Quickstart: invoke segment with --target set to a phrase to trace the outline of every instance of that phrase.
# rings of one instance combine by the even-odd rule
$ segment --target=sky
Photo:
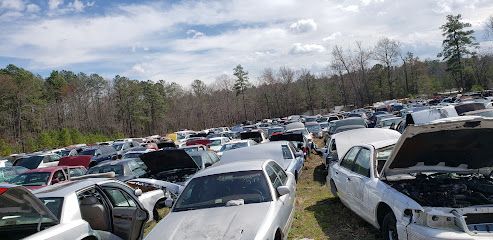
[[[487,43],[484,25],[486,20],[493,12],[493,0],[269,0],[145,1],[113,0],[0,0],[0,68],[12,63],[45,77],[53,70],[68,70],[76,72],[97,73],[107,78],[120,75],[139,80],[163,80],[188,85],[196,78],[210,83],[221,74],[231,75],[234,67],[239,63],[249,72],[251,80],[257,78],[266,67],[276,69],[280,67],[305,68],[315,73],[326,72],[331,60],[330,51],[336,44],[346,48],[354,48],[356,40],[368,48],[372,46],[380,39],[386,37],[400,41],[403,51],[411,51],[423,59],[429,58],[434,59],[440,50],[442,38],[439,26],[443,24],[447,14],[462,14],[464,21],[471,23],[478,42]]]

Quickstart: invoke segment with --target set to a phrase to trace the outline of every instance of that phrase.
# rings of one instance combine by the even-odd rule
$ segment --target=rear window
[[[87,149],[82,151],[78,154],[81,155],[89,155],[94,156],[96,151],[96,149]]]
[[[58,222],[57,218],[52,214],[36,207],[36,203],[33,202],[33,197],[21,190],[15,188],[11,188],[0,195],[0,202],[2,203],[0,206],[0,233],[3,231],[11,231],[14,229],[8,229],[11,227],[17,229],[23,229],[29,231],[32,229],[37,229],[38,225],[40,225],[41,229],[51,226],[56,225]]]
[[[104,166],[95,166],[88,170],[87,174],[105,173],[110,172],[115,172],[115,175],[118,176],[122,176],[124,173],[123,166],[121,165],[106,165]]]
[[[24,173],[10,180],[9,182],[16,185],[29,186],[38,186],[47,185],[49,179],[51,174],[48,172],[31,172],[29,173]]]

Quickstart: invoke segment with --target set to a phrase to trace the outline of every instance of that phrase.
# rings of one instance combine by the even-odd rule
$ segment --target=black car
[[[87,148],[80,152],[79,155],[88,155],[92,156],[92,160],[89,166],[90,167],[92,167],[104,161],[111,160],[115,160],[121,157],[122,156],[119,156],[116,150],[112,146],[102,145],[97,145],[99,146],[95,146]]]
[[[159,180],[161,180],[183,185],[189,178],[199,171],[213,164],[212,159],[209,155],[208,156],[212,161],[209,165],[208,160],[203,153],[208,154],[206,151],[196,151],[200,155],[197,157],[192,157],[184,149],[177,149],[169,148],[142,154],[140,157],[147,167],[149,171],[150,177]]]

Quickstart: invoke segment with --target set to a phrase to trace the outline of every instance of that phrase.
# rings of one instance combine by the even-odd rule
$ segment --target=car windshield
[[[93,156],[95,155],[96,149],[87,149],[82,151],[78,154],[81,155],[88,155]]]
[[[105,173],[110,172],[114,172],[116,176],[122,176],[124,171],[123,170],[123,165],[117,164],[119,165],[113,165],[95,166],[88,170],[87,174]]]
[[[120,151],[122,148],[124,144],[125,143],[117,143],[119,144],[114,144],[112,145],[113,147],[114,148],[118,151]]]
[[[484,112],[480,112],[473,115],[476,115],[484,117],[493,117],[493,111],[482,111]]]
[[[248,145],[248,143],[246,142],[239,142],[241,143],[236,143],[226,144],[221,147],[220,152],[228,151],[229,150],[236,149],[244,147],[247,147]]]
[[[267,202],[272,200],[266,178],[262,171],[244,171],[240,172],[225,173],[201,177],[193,179],[189,182],[178,199],[173,210],[175,212],[206,208],[223,207],[227,206],[228,202],[235,200],[247,204]]]
[[[24,173],[10,180],[9,183],[17,185],[28,186],[38,186],[47,185],[50,177],[50,173],[48,172],[31,172],[29,173]]]
[[[217,146],[221,145],[221,140],[219,139],[215,139],[217,140],[211,140],[210,146]]]
[[[31,157],[27,157],[19,159],[15,162],[16,166],[21,166],[30,169],[34,169],[38,168],[39,164],[40,164],[44,157],[45,156],[29,156]]]
[[[56,225],[58,221],[54,215],[37,207],[32,198],[23,191],[15,188],[11,188],[0,195],[0,217],[0,229],[4,230],[9,230],[9,227],[14,227],[18,230],[20,229],[29,230],[22,227],[24,226],[31,226],[35,230],[38,226],[44,228],[48,226]]]
[[[139,156],[143,154],[142,153],[134,152],[130,152],[132,153],[128,153],[124,154],[123,159],[137,158],[141,157]]]
[[[68,156],[70,154],[71,150],[62,150],[57,153],[58,154],[61,156]]]
[[[320,132],[321,130],[321,129],[320,125],[308,125],[310,126],[306,126],[307,130],[312,133],[315,132]]]

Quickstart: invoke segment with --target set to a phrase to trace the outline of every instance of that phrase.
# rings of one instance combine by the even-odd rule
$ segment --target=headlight
[[[436,212],[432,211],[428,212],[424,212],[420,210],[412,210],[412,219],[413,223],[424,226],[437,229],[438,229],[461,230],[456,224],[456,217],[451,213]]]

